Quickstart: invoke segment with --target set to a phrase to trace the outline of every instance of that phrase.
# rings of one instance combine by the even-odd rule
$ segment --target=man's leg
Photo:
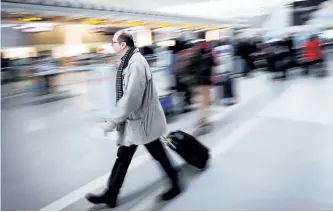
[[[191,94],[191,90],[189,86],[187,85],[186,84],[185,95],[185,100],[186,106],[190,106],[191,104],[191,99],[192,95]]]
[[[114,165],[110,176],[108,182],[108,186],[105,192],[101,195],[96,195],[90,194],[86,197],[88,201],[94,204],[107,204],[111,207],[115,207],[118,194],[125,178],[127,171],[137,147],[136,145],[133,145],[128,147],[126,146],[122,146],[118,148],[117,157],[116,161]]]
[[[50,86],[51,82],[50,84],[51,79],[50,81],[50,75],[46,75],[45,77],[46,89],[47,93],[51,93],[51,84]]]
[[[245,60],[244,67],[243,76],[246,77],[247,77],[250,71],[250,61],[249,60],[251,59],[248,58],[243,59]]]
[[[162,200],[170,200],[177,196],[181,191],[179,183],[178,175],[176,169],[172,166],[170,161],[164,148],[163,145],[159,139],[156,140],[146,145],[145,145],[147,149],[154,159],[158,161],[168,176],[171,182],[171,189],[166,192],[161,196]]]
[[[206,101],[207,103],[206,97],[208,96],[205,96],[206,94],[205,90],[206,86],[207,85],[201,85],[199,86],[200,100],[200,112],[199,116],[198,127],[202,127],[206,122],[206,114],[207,116],[206,111],[207,111],[206,108],[207,108]]]
[[[304,68],[303,73],[305,75],[309,75],[309,70],[310,62],[306,61],[305,61],[303,65],[303,70]]]
[[[282,79],[286,79],[287,75],[288,66],[284,66],[281,71],[282,71],[282,76],[281,77]]]
[[[328,73],[327,67],[325,66],[325,62],[324,58],[320,59],[318,61],[319,65],[320,63],[321,73],[324,75],[322,76],[326,76]]]

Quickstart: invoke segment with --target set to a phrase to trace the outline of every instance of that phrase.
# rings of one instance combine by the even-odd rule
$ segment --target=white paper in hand
[[[103,127],[99,125],[96,125],[92,127],[90,135],[92,136],[90,137],[101,139],[105,139],[112,140],[116,141],[118,138],[118,132],[115,131],[109,132],[106,134],[105,133]]]

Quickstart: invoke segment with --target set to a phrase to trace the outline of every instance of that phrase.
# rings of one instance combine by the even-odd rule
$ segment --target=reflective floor
[[[254,77],[246,79],[241,78],[237,79],[238,104],[230,107],[214,106],[211,119],[214,123],[212,131],[197,138],[211,148],[213,155],[209,169],[203,172],[199,172],[184,163],[182,159],[173,152],[169,151],[174,163],[182,166],[181,174],[185,188],[184,193],[174,200],[164,204],[157,202],[155,197],[166,185],[158,165],[150,157],[143,148],[139,148],[133,160],[121,193],[118,210],[333,210],[333,186],[332,181],[333,171],[333,111],[333,65],[330,59],[329,64],[331,75],[325,78],[305,77],[293,73],[287,81],[272,81],[268,74],[256,73]],[[67,86],[62,95],[58,95],[52,100],[28,96],[6,102],[2,107],[1,127],[2,133],[1,163],[2,179],[2,210],[111,210],[103,206],[95,208],[82,197],[88,192],[100,192],[104,187],[109,173],[116,158],[117,148],[112,136],[105,138],[95,131],[95,117],[104,112],[112,105],[114,87],[111,82],[114,78],[114,73],[101,70],[93,77],[100,76],[105,80],[98,80]],[[194,111],[177,117],[169,123],[169,130],[181,129],[189,132],[193,131],[198,112]],[[86,78],[86,73],[80,77]]]

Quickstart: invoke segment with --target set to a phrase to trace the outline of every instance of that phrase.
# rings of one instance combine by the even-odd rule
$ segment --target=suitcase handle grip
[[[177,148],[173,145],[175,144],[171,144],[173,143],[166,138],[167,137],[162,136],[161,135],[160,140],[162,140],[162,142],[166,144],[168,146],[174,149],[175,149]]]

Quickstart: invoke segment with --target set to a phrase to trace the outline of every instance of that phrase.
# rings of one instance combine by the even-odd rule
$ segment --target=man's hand
[[[105,135],[106,137],[108,132],[112,132],[114,129],[115,131],[116,125],[114,122],[110,122],[108,121],[103,124],[102,128],[104,132],[104,137]]]

